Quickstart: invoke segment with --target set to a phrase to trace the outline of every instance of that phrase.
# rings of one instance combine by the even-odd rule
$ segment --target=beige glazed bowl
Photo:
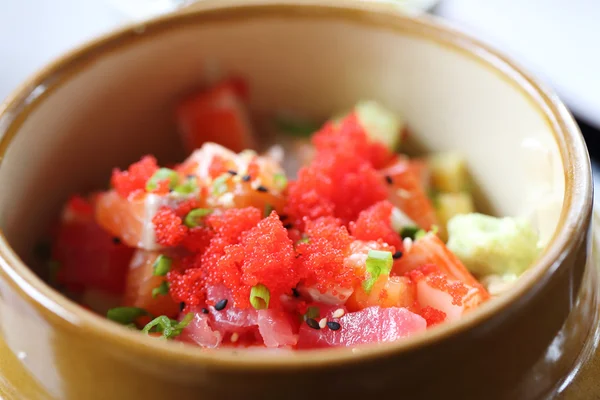
[[[0,396],[9,399],[244,399],[248,398],[299,399],[338,395],[342,398],[373,398],[384,395],[410,399],[529,399],[554,393],[585,355],[596,325],[597,279],[595,268],[587,267],[592,199],[591,173],[587,152],[575,122],[554,94],[541,87],[507,59],[473,39],[430,20],[406,17],[391,7],[346,0],[336,1],[334,6],[312,5],[302,1],[262,1],[244,2],[209,2],[183,15],[169,16],[108,35],[58,60],[25,83],[0,109]],[[251,87],[251,109],[255,118],[281,108],[299,110],[311,117],[325,117],[366,97],[378,100],[405,116],[415,139],[410,147],[434,151],[459,149],[465,155],[477,186],[480,207],[500,215],[525,216],[537,227],[546,246],[538,261],[509,292],[486,303],[457,323],[439,326],[420,336],[389,345],[283,354],[230,351],[209,352],[143,337],[78,307],[38,279],[32,249],[68,195],[104,186],[113,166],[124,166],[146,153],[154,153],[163,163],[181,158],[171,113],[179,96],[213,79],[216,71],[244,75]]]

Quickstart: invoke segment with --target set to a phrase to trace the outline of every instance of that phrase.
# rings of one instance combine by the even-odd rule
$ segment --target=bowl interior
[[[413,134],[408,145],[414,152],[456,150],[464,154],[477,187],[477,201],[483,210],[502,215],[530,217],[545,242],[554,235],[564,200],[565,177],[563,159],[550,121],[539,102],[533,101],[527,82],[489,54],[486,62],[466,49],[468,45],[439,33],[437,28],[405,18],[390,23],[355,12],[326,12],[316,7],[308,9],[265,7],[258,9],[243,9],[184,16],[177,22],[167,20],[105,40],[88,52],[77,52],[45,72],[22,101],[4,120],[10,124],[1,146],[5,152],[0,169],[0,181],[5,189],[0,192],[0,228],[17,254],[33,266],[32,250],[69,194],[106,187],[112,167],[125,165],[150,152],[162,162],[178,161],[183,156],[175,134],[172,110],[180,96],[221,76],[232,73],[243,76],[250,84],[252,113],[257,120],[283,109],[297,111],[309,117],[324,118],[346,108],[360,99],[373,98],[405,116]]]

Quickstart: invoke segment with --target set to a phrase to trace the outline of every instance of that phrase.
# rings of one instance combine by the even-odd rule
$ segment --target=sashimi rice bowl
[[[413,137],[410,122],[378,99],[356,99],[355,103],[324,120],[309,119],[290,111],[275,110],[262,125],[251,120],[246,102],[253,93],[242,75],[224,77],[179,99],[172,116],[185,156],[172,165],[147,153],[128,166],[105,171],[107,187],[69,196],[46,238],[48,282],[80,305],[142,335],[204,350],[224,348],[263,348],[295,351],[401,341],[439,325],[458,321],[495,297],[502,296],[537,259],[543,245],[538,232],[527,218],[485,215],[476,208],[470,170],[460,148],[429,154],[412,154],[404,148]]]

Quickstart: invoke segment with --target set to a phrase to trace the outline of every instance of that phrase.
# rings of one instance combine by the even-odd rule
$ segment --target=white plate
[[[600,128],[600,80],[598,76],[600,69],[600,54],[598,41],[600,40],[600,0],[443,0],[437,8],[438,14],[456,23],[456,25],[506,52],[556,89],[559,94],[577,116]]]

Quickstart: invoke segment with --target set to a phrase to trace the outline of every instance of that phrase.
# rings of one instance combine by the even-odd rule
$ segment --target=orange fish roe
[[[342,288],[351,288],[354,284],[354,270],[343,265],[353,239],[348,233],[346,228],[340,224],[339,220],[332,218],[323,218],[318,220],[308,222],[306,232],[309,237],[309,242],[296,245],[299,256],[297,260],[297,266],[303,284],[309,287],[315,287],[322,293]]]
[[[207,217],[207,224],[215,230],[217,236],[226,240],[230,244],[235,244],[239,242],[241,234],[257,225],[262,218],[262,211],[254,207],[245,207],[247,208],[229,209],[220,214],[213,214]]]
[[[158,169],[157,160],[152,156],[143,156],[141,160],[133,164],[125,172],[115,168],[113,171],[111,179],[111,184],[119,195],[126,198],[132,193],[145,190],[146,183],[148,180]]]
[[[402,251],[403,247],[402,243],[402,239],[398,233],[394,231],[391,225],[391,215],[393,206],[388,200],[379,202],[360,213],[356,222],[351,222],[349,226],[351,234],[357,239],[369,241],[370,240],[377,240],[381,239],[388,244],[392,246],[397,250]]]
[[[215,213],[208,216],[205,221],[206,227],[203,231],[196,228],[189,230],[189,234],[182,239],[182,245],[190,250],[197,246],[204,251],[182,259],[183,273],[175,271],[169,274],[168,279],[171,285],[170,293],[176,301],[184,302],[188,305],[201,305],[205,298],[205,285],[215,285],[223,283],[230,288],[238,288],[241,284],[241,274],[236,266],[243,261],[239,252],[232,251],[225,253],[228,247],[239,243],[243,233],[255,227],[261,221],[262,213],[259,209],[252,207],[237,209],[228,209],[219,214]],[[220,272],[219,268],[228,268]],[[209,244],[205,247],[207,240]]]
[[[371,158],[371,148],[363,129],[356,122],[356,117],[349,116],[338,129],[332,124],[327,124],[312,138],[318,152],[310,165],[301,169],[298,174],[298,179],[289,185],[288,203],[285,212],[291,216],[293,223],[302,228],[305,219],[311,220],[324,216],[334,216],[340,218],[345,225],[354,220],[362,210],[388,197],[387,188],[384,180],[373,166]]]
[[[427,264],[408,272],[408,275],[413,282],[418,283],[419,281],[427,278],[427,282],[429,286],[447,293],[452,297],[452,304],[459,306],[463,306],[463,300],[469,291],[468,287],[460,281],[456,280],[452,280],[435,265],[431,264]]]
[[[243,233],[239,244],[227,246],[224,255],[215,266],[203,266],[214,281],[221,280],[232,292],[235,305],[240,308],[246,308],[250,306],[249,299],[251,287],[261,283],[268,288],[270,293],[270,308],[279,308],[281,295],[290,293],[291,289],[298,283],[298,276],[294,268],[295,260],[295,255],[292,241],[288,237],[287,232],[276,213],[272,212],[270,216],[262,220],[253,228]]]
[[[338,127],[331,123],[327,124],[318,132],[313,136],[313,142],[318,152],[341,152],[353,154],[362,159],[367,161],[376,169],[382,168],[388,164],[394,157],[394,153],[390,152],[382,143],[369,141],[368,136],[355,113],[351,113],[341,121]]]
[[[427,306],[420,310],[419,314],[426,320],[428,327],[438,324],[446,320],[446,313],[433,307]]]
[[[205,227],[200,226],[189,229],[182,241],[181,244],[184,248],[194,253],[203,254],[210,244],[211,239],[214,235],[212,229]]]
[[[188,231],[188,228],[183,223],[182,219],[171,209],[165,206],[162,206],[153,218],[152,221],[155,227],[156,238],[156,242],[164,246],[175,246],[181,243]]]
[[[206,294],[201,285],[204,279],[204,271],[199,268],[191,268],[182,273],[181,271],[173,270],[167,274],[167,279],[170,285],[169,288],[169,293],[175,302],[184,302],[187,310],[195,306],[204,305]],[[188,259],[183,259],[182,264],[187,264]]]

